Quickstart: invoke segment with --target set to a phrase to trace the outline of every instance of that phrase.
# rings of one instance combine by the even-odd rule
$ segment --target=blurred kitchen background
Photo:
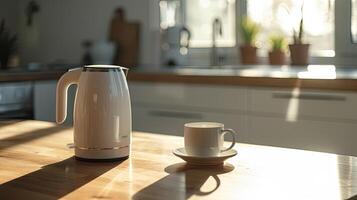
[[[239,64],[238,47],[241,42],[239,23],[245,15],[260,25],[260,33],[257,40],[257,46],[261,48],[259,52],[264,59],[269,44],[267,41],[272,33],[280,34],[286,36],[287,40],[291,40],[293,31],[300,23],[302,0],[270,0],[266,1],[256,0],[194,0],[190,1],[182,0],[152,0],[148,1],[130,0],[107,0],[103,2],[95,0],[62,1],[28,0],[1,0],[0,17],[5,20],[5,25],[11,33],[17,35],[17,55],[21,66],[37,63],[42,65],[55,64],[77,64],[81,63],[85,49],[84,44],[87,40],[95,44],[109,40],[112,29],[111,24],[117,9],[121,8],[125,24],[137,24],[138,35],[127,33],[137,40],[138,44],[137,59],[137,66],[149,65],[150,68],[158,68],[163,65],[173,64],[180,65],[207,65],[211,64],[212,35],[216,35],[216,43],[220,65],[231,64]],[[340,2],[333,0],[313,0],[304,2],[304,36],[311,45],[311,63],[324,64],[353,64],[353,54],[355,47],[350,40],[350,34],[355,42],[357,30],[356,24],[357,16],[354,11],[357,7],[354,0]],[[215,18],[218,21],[221,31],[212,31]],[[181,46],[181,59],[176,54],[175,45]]]
[[[244,142],[322,151],[344,154],[357,155],[355,145],[357,125],[357,0],[162,0],[0,0],[0,67],[0,119],[31,119],[55,121],[55,96],[57,80],[68,69],[90,64],[115,64],[130,68],[128,80],[132,99],[133,130],[182,135],[183,123],[190,121],[220,121],[240,132],[240,141]],[[69,106],[74,104],[75,86],[71,86]],[[73,119],[69,116],[66,125],[71,125]],[[72,105],[68,113],[72,113]]]

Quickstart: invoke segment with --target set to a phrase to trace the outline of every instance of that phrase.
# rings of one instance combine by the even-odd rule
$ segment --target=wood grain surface
[[[289,88],[316,89],[321,90],[328,90],[351,91],[357,91],[357,79],[310,79],[288,78],[260,77],[246,77],[234,75],[227,76],[211,75],[196,75],[165,73],[149,73],[135,72],[128,72],[128,80],[131,81],[152,82],[163,83],[176,83],[199,84],[222,85],[232,85],[254,87],[266,87]]]
[[[72,128],[60,127],[48,122],[32,121],[13,121],[0,123],[0,199],[77,199],[163,199],[167,200],[194,199],[211,199],[215,200],[244,199],[297,199],[301,200],[314,199],[357,199],[357,159],[353,157],[306,151],[245,144],[237,144],[238,155],[228,160],[224,166],[200,168],[189,166],[171,153],[172,149],[183,146],[183,138],[179,137],[137,132],[133,133],[132,153],[129,159],[121,162],[97,163],[78,161],[73,158],[73,149],[68,148],[73,141]]]
[[[233,75],[229,76],[207,75],[195,75],[168,73],[159,72],[155,73],[149,73],[132,70],[128,74],[128,80],[131,81],[164,83],[178,83],[197,84],[220,85],[232,85],[252,87],[266,87],[289,88],[315,89],[320,90],[356,91],[357,91],[357,79],[309,79],[287,78],[259,77],[245,77]],[[0,73],[0,82],[32,81],[45,80],[58,80],[66,71],[47,71],[45,72],[28,72],[10,73],[4,72]]]
[[[58,70],[60,71],[53,70],[49,70],[47,71],[43,71],[23,72],[13,72],[1,71],[0,76],[0,83],[3,82],[11,82],[28,81],[32,81],[51,80],[57,80],[67,71],[63,70]]]

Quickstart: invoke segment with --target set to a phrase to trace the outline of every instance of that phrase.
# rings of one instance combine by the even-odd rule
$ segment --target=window
[[[235,0],[187,0],[185,10],[186,25],[192,34],[191,47],[212,47],[212,25],[215,18],[219,18],[222,23],[222,36],[217,38],[217,46],[222,47],[231,47],[235,46],[235,40],[236,36],[235,31],[236,16],[235,11]]]
[[[254,21],[260,24],[261,28],[261,32],[258,41],[258,45],[267,50],[269,47],[269,38],[271,34],[282,34],[289,38],[290,42],[292,39],[293,29],[298,30],[299,22],[302,14],[304,18],[304,37],[305,41],[311,44],[311,51],[313,56],[334,56],[334,0],[257,0],[247,0],[247,15]],[[303,12],[301,12],[302,4],[303,6]]]
[[[212,46],[212,26],[214,19],[219,18],[222,23],[222,36],[217,37],[216,44],[219,47],[234,47],[236,43],[236,7],[235,0],[160,0],[160,25],[162,29],[183,24],[190,30],[191,34],[190,47],[206,48]]]
[[[160,25],[161,29],[166,29],[166,28],[175,26],[181,24],[183,20],[182,17],[181,2],[177,0],[176,1],[172,0],[170,1],[160,1]]]
[[[351,14],[351,32],[353,43],[357,43],[357,0],[352,0],[352,4],[351,9],[352,13]]]
[[[165,17],[161,14],[161,28],[184,24],[191,30],[191,47],[196,47],[195,51],[190,51],[191,57],[197,60],[203,60],[208,58],[205,57],[207,49],[200,49],[201,47],[208,48],[212,46],[211,42],[212,34],[212,23],[214,18],[219,17],[223,23],[223,36],[218,38],[218,47],[236,47],[240,40],[239,35],[236,31],[237,19],[242,19],[242,16],[247,15],[261,26],[261,31],[258,37],[258,45],[262,50],[259,51],[263,57],[269,48],[269,37],[273,34],[284,34],[291,43],[293,31],[298,29],[300,19],[303,14],[304,18],[304,41],[311,44],[310,53],[313,58],[310,62],[317,63],[323,63],[345,65],[355,65],[357,60],[357,0],[262,0],[160,0],[160,12],[165,9],[161,6],[161,2],[168,2],[162,4],[163,6],[170,7],[170,12]],[[237,55],[236,52],[237,48],[227,48],[223,51],[234,60]],[[303,12],[300,10],[304,2]]]

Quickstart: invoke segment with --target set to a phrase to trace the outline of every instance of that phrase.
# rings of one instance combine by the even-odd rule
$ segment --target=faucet
[[[221,19],[217,18],[216,17],[213,21],[212,26],[212,40],[211,57],[211,66],[218,66],[219,64],[220,59],[218,57],[216,43],[216,35],[222,36],[222,23]]]

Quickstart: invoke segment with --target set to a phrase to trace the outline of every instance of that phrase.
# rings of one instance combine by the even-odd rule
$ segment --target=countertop
[[[174,67],[166,67],[158,68],[142,67],[134,68],[132,71],[136,73],[157,74],[169,74],[186,75],[209,76],[213,75],[216,76],[237,76],[241,77],[268,78],[287,78],[310,79],[357,79],[357,66],[346,66],[324,65],[293,66],[285,65],[228,65],[224,66],[196,66]]]
[[[196,167],[188,166],[181,160],[172,154],[172,149],[183,146],[183,137],[178,137],[137,132],[133,133],[132,153],[128,160],[120,162],[93,163],[74,160],[73,150],[68,147],[73,141],[73,129],[59,126],[49,122],[31,121],[10,121],[0,123],[0,199],[121,199],[166,199],[174,200],[189,199],[276,199],[303,200],[330,199],[357,199],[357,158],[348,156],[264,146],[244,144],[239,143],[236,147],[238,155],[226,161],[225,165],[218,167]]]
[[[0,70],[0,82],[10,82],[29,81],[50,80],[56,80],[60,78],[67,70],[65,69],[49,69],[33,70],[29,70],[21,68],[13,68],[15,69],[4,70]]]
[[[134,81],[162,82],[165,83],[183,83],[202,84],[225,85],[250,86],[255,87],[305,88],[307,89],[330,90],[334,90],[357,91],[357,67],[352,67],[328,65],[290,66],[250,65],[252,66],[233,66],[211,67],[196,67],[166,68],[151,70],[147,68],[143,69],[136,69],[128,73],[128,79]]]
[[[357,67],[349,66],[351,67],[328,65],[290,66],[250,65],[252,66],[247,66],[232,66],[210,67],[200,67],[196,66],[188,67],[164,68],[154,68],[149,66],[134,68],[129,71],[128,76],[128,81],[143,81],[150,82],[173,83],[208,84],[219,85],[234,85],[241,86],[264,87],[294,88],[296,87],[309,89],[332,90],[357,91]],[[56,69],[45,69],[36,71],[32,71],[20,69],[0,71],[0,82],[26,81],[47,80],[57,80],[68,70],[63,68]]]

